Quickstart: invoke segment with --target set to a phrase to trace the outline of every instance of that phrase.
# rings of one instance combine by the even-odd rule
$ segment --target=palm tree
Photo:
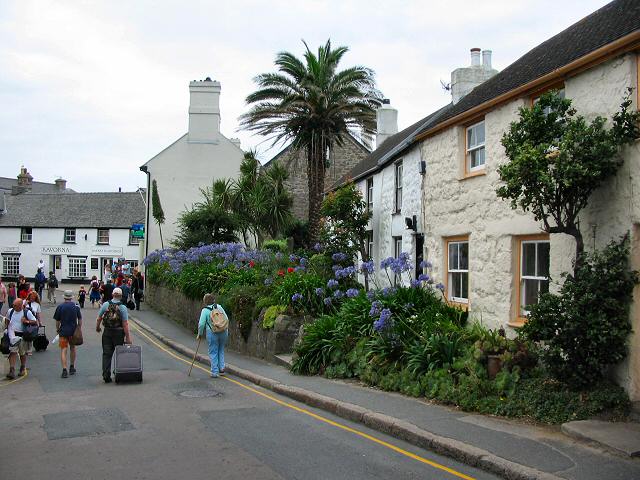
[[[261,74],[254,79],[259,88],[245,99],[251,109],[240,117],[243,128],[274,138],[274,143],[291,141],[293,147],[305,151],[307,160],[307,170],[309,194],[309,236],[312,243],[317,240],[320,228],[320,211],[324,190],[325,171],[328,165],[329,149],[335,145],[342,146],[350,129],[360,129],[366,136],[375,133],[376,123],[375,111],[381,102],[381,96],[375,86],[374,71],[360,65],[337,71],[338,64],[349,48],[343,47],[332,49],[330,40],[318,49],[317,55],[313,53],[303,40],[306,50],[303,60],[288,52],[277,53],[275,62],[278,72]]]

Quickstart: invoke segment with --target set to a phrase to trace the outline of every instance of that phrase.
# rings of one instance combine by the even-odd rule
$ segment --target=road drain
[[[189,389],[191,390],[186,390],[179,393],[179,395],[188,398],[203,398],[216,397],[222,395],[222,393],[218,391],[211,389]]]

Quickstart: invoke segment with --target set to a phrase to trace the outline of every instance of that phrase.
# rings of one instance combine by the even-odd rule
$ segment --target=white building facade
[[[221,117],[219,103],[221,84],[208,78],[202,81],[192,81],[189,85],[190,96],[188,132],[144,164],[140,169],[148,175],[148,197],[146,202],[149,207],[145,216],[146,227],[145,231],[146,239],[145,254],[161,247],[160,231],[151,214],[153,208],[151,193],[152,181],[156,181],[161,205],[165,215],[165,222],[161,227],[164,246],[169,246],[176,236],[178,227],[176,223],[181,213],[203,199],[201,189],[210,188],[216,178],[236,178],[244,155],[238,139],[229,139],[220,132]]]

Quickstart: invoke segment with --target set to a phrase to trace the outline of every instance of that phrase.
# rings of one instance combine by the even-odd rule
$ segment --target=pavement
[[[632,480],[640,478],[640,461],[626,456],[630,451],[609,446],[592,435],[569,437],[558,427],[538,426],[500,418],[466,413],[422,400],[370,388],[355,382],[332,380],[316,376],[299,376],[291,374],[285,367],[242,355],[226,349],[227,372],[264,388],[427,450],[430,450],[508,479]],[[147,309],[143,303],[143,310],[132,312],[132,319],[142,330],[186,357],[193,358],[195,345],[194,334],[163,315]],[[198,362],[208,364],[206,355],[198,354]],[[608,435],[617,437],[615,430]],[[592,431],[603,431],[596,427]]]

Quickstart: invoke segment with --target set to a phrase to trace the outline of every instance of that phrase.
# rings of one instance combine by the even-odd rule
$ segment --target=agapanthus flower
[[[359,295],[359,290],[355,288],[351,288],[346,291],[346,296],[349,298],[353,298]]]
[[[295,293],[291,298],[292,302],[297,302],[303,299],[303,295],[299,293]]]
[[[396,293],[397,289],[394,287],[387,287],[383,289],[382,290],[381,292],[384,297],[387,297]]]
[[[429,269],[432,268],[432,263],[426,260],[422,260],[419,264],[419,268],[423,269],[425,268]]]
[[[339,262],[343,261],[347,259],[347,255],[341,252],[337,252],[339,253],[334,253],[332,256],[332,260],[335,262]]]
[[[335,288],[337,287],[339,283],[338,281],[334,279],[330,279],[327,283],[327,287],[330,288]]]
[[[374,323],[373,326],[376,331],[380,332],[389,327],[390,323],[389,321],[391,317],[391,309],[386,308],[381,311],[380,316]]]
[[[375,297],[375,291],[371,290],[367,291],[366,295],[369,300],[373,300]]]
[[[431,278],[428,274],[420,274],[418,277],[418,281],[423,282],[429,282]]]
[[[315,294],[319,296],[322,296],[324,293],[324,289],[319,287],[315,289]]]
[[[333,296],[334,298],[339,299],[343,297],[344,295],[344,293],[340,290],[336,290],[335,292],[334,290]]]
[[[361,263],[360,267],[360,271],[363,273],[372,274],[374,271],[374,264],[373,260],[372,260],[365,262]]]
[[[323,247],[320,243],[316,243],[313,247],[313,251],[314,249],[317,253],[318,252],[322,251]]]
[[[421,282],[420,280],[412,279],[410,283],[411,288],[418,288],[421,286]]]
[[[308,261],[305,257],[300,257],[299,260],[299,264],[302,266],[306,266]]]
[[[356,273],[356,269],[355,266],[349,266],[344,268],[336,270],[335,273],[335,277],[339,279],[340,278],[346,278]]]
[[[342,268],[341,265],[334,264],[332,267],[332,269],[334,272],[334,273],[341,269]]]
[[[444,284],[440,283],[436,284],[435,288],[443,292],[444,292],[445,288]]]
[[[298,258],[295,254],[290,254],[289,257],[289,261],[293,263],[297,262]]]
[[[283,258],[283,254],[281,252],[277,252],[275,255],[276,260],[278,260],[278,261],[282,259]]]
[[[378,316],[381,310],[382,304],[380,301],[373,301],[371,307],[369,314],[372,318]]]
[[[328,297],[326,297],[325,299],[324,297],[323,303],[327,306],[328,306],[332,304],[332,298]]]
[[[386,269],[390,267],[394,263],[396,259],[393,257],[387,257],[381,261],[380,266],[381,269]]]

